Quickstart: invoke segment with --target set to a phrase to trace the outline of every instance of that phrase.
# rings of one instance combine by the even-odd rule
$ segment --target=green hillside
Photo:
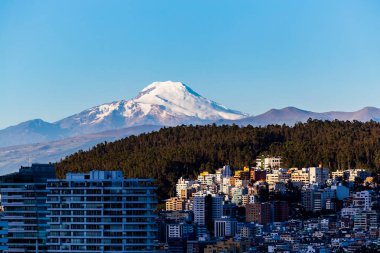
[[[126,177],[153,177],[158,181],[160,199],[173,195],[173,187],[180,176],[195,177],[201,169],[211,171],[226,164],[230,164],[234,168],[254,165],[254,161],[257,156],[265,153],[282,156],[284,161],[284,167],[297,167],[314,166],[321,164],[332,169],[365,168],[376,170],[380,167],[380,124],[375,122],[350,122],[309,120],[306,124],[297,124],[293,127],[286,126],[248,127],[210,125],[206,126],[181,126],[161,129],[160,131],[126,138],[115,142],[99,144],[89,151],[80,151],[67,157],[56,165],[58,177],[62,177],[68,172],[83,172],[95,169],[102,170],[123,170]]]

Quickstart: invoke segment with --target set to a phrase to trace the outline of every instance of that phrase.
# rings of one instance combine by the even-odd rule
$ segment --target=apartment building
[[[50,253],[74,252],[108,253],[124,252],[152,252],[154,248],[154,242],[157,232],[154,212],[156,203],[155,188],[152,179],[124,179],[122,171],[92,171],[88,173],[68,173],[65,179],[59,180],[49,180],[47,188],[49,192],[47,201],[49,213],[48,248]]]
[[[46,202],[48,191],[46,188],[47,180],[55,178],[55,171],[54,166],[43,164],[32,164],[32,167],[22,167],[18,172],[6,175],[0,177],[0,191],[2,203],[4,210],[0,222],[4,229],[1,233],[4,237],[0,238],[0,245],[6,239],[7,253],[19,252],[42,253],[47,252],[46,237],[48,225],[48,207]],[[5,228],[7,231],[7,237],[4,236]]]

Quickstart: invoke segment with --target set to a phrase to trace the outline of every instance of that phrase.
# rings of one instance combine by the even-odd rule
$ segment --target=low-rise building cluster
[[[257,159],[257,167],[234,169],[227,165],[213,172],[203,172],[195,179],[178,178],[174,196],[166,200],[166,209],[160,212],[158,221],[159,227],[159,243],[163,252],[270,252],[358,252],[365,248],[377,251],[380,244],[378,191],[376,181],[368,171],[356,169],[332,172],[323,166],[304,168],[282,168],[280,157],[265,157]]]

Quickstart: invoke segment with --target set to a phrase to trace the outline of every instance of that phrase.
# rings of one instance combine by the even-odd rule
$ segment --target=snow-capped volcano
[[[154,82],[142,90],[138,95],[138,96],[127,103],[131,105],[138,104],[143,108],[145,107],[145,113],[149,113],[152,109],[152,105],[159,105],[161,109],[165,109],[167,114],[173,116],[178,116],[182,115],[190,117],[196,117],[202,120],[234,119],[239,119],[248,115],[246,115],[237,111],[231,110],[223,106],[205,98],[200,95],[184,84],[179,82],[172,82],[169,81],[165,82]]]
[[[215,122],[221,120],[239,120],[249,115],[230,109],[203,97],[181,82],[165,81],[167,82],[155,82],[149,85],[145,88],[135,97],[131,99],[117,101],[96,106],[53,123],[45,122],[41,120],[33,120],[0,130],[0,147],[59,140],[65,138],[87,134],[130,127],[143,125],[166,126],[173,126],[183,124],[206,124]]]
[[[91,108],[80,113],[69,117],[57,122],[63,129],[71,129],[76,132],[87,133],[137,125],[147,125],[145,124],[171,126],[181,124],[203,124],[213,122],[224,119],[227,120],[235,120],[243,118],[247,116],[246,114],[232,110],[203,97],[181,82],[175,82],[167,81],[165,82],[155,82],[149,85],[140,92],[135,98],[128,100],[123,100],[102,105]]]

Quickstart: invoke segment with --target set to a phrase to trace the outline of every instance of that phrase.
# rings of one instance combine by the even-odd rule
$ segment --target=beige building
[[[304,169],[292,169],[291,172],[291,181],[297,183],[305,184],[309,184],[310,181],[309,172],[307,168],[302,168]]]
[[[169,211],[180,211],[185,210],[186,201],[177,197],[172,197],[166,201],[166,210]]]
[[[279,169],[281,170],[276,170],[271,173],[266,175],[266,182],[271,185],[271,184],[275,184],[279,182],[286,182],[291,178],[291,174],[285,169]]]

